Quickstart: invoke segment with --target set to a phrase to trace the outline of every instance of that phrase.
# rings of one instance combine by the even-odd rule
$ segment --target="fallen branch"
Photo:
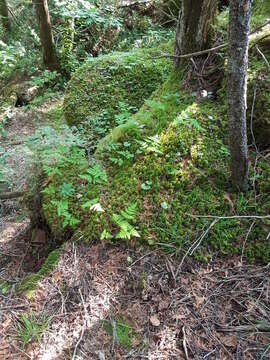
[[[261,56],[265,62],[268,68],[269,71],[270,69],[270,65],[268,61],[263,53],[258,47],[256,44],[256,47],[255,47],[257,51]]]
[[[177,277],[185,260],[188,255],[192,255],[195,251],[201,244],[204,239],[207,235],[213,226],[220,220],[219,218],[215,218],[213,222],[210,225],[203,233],[189,248],[183,257],[179,266],[176,272],[175,277]]]
[[[155,59],[164,57],[176,59],[176,58],[181,59],[189,58],[198,56],[210,53],[210,52],[214,52],[218,50],[222,49],[228,46],[230,44],[227,42],[225,43],[224,43],[215,47],[200,51],[192,53],[180,55],[164,54],[161,55],[157,57],[155,57]],[[262,29],[269,24],[270,24],[270,20],[267,20],[267,21],[250,32],[249,36],[250,36]]]
[[[183,337],[183,346],[185,354],[185,356],[186,360],[189,360],[188,352],[187,347],[187,342],[186,337],[185,328],[183,325],[182,329]]]
[[[6,200],[13,199],[17,198],[22,197],[24,196],[25,192],[17,191],[15,192],[10,192],[4,193],[0,193],[0,200]]]
[[[203,215],[197,215],[187,214],[190,216],[194,218],[199,218],[214,219],[209,226],[195,242],[189,247],[187,251],[183,257],[177,270],[175,276],[177,277],[185,260],[188,255],[192,255],[197,249],[201,244],[210,231],[215,225],[218,221],[222,220],[233,219],[252,219],[254,220],[251,227],[249,229],[247,236],[248,237],[252,229],[255,224],[255,220],[257,220],[270,219],[270,215],[263,216],[255,215],[243,215],[225,216]],[[247,237],[245,241],[246,243],[247,239]],[[242,262],[242,257],[241,260]]]
[[[247,325],[243,325],[232,327],[234,326],[223,327],[218,325],[218,330],[224,332],[251,332],[255,331],[264,332],[270,332],[270,324],[265,324],[261,323],[259,324]]]
[[[206,215],[194,215],[190,214],[188,215],[194,218],[209,218],[221,220],[232,219],[260,219],[258,220],[270,219],[270,215],[261,216],[257,215],[242,215],[224,216]]]
[[[85,304],[85,302],[80,289],[79,288],[79,293],[82,300],[83,305],[85,314],[83,325],[81,332],[80,338],[78,340],[75,346],[74,351],[72,356],[72,360],[75,360],[78,347],[82,340],[86,329],[87,323],[88,313]]]
[[[246,235],[242,248],[241,256],[240,261],[241,267],[243,263],[244,252],[247,241],[250,234],[253,228],[256,223],[256,222],[254,219],[250,226]]]

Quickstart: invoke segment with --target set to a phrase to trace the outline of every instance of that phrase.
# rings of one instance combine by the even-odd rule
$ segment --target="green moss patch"
[[[117,52],[87,61],[73,76],[69,84],[65,95],[64,106],[64,113],[69,125],[78,125],[82,124],[87,128],[89,132],[94,132],[97,139],[103,137],[107,131],[123,120],[121,117],[115,118],[115,115],[122,112],[126,117],[138,110],[143,103],[160,84],[165,80],[172,65],[169,59],[156,58],[162,51],[166,52],[171,51],[172,46],[167,44],[153,49],[138,49],[125,53]]]
[[[30,296],[32,291],[34,290],[38,282],[41,278],[43,276],[47,274],[55,267],[58,262],[59,258],[59,250],[55,249],[57,250],[54,250],[50,253],[39,271],[36,273],[28,275],[17,287],[16,290],[19,292],[24,292],[25,294]]]
[[[172,73],[167,81],[155,91],[136,114],[117,127],[99,143],[95,156],[90,165],[86,161],[84,152],[79,149],[71,149],[67,160],[58,162],[53,176],[43,195],[43,211],[48,224],[57,235],[66,230],[71,231],[80,239],[91,241],[99,239],[133,241],[174,250],[185,251],[203,234],[213,220],[199,216],[265,215],[269,214],[270,170],[269,158],[261,157],[255,166],[255,154],[250,150],[250,182],[256,185],[256,195],[252,189],[246,194],[231,193],[229,184],[230,168],[230,160],[225,89],[221,89],[216,100],[207,99],[199,102],[181,85],[181,74]],[[218,221],[207,234],[202,243],[193,254],[197,258],[205,260],[217,252],[223,254],[243,254],[250,262],[259,261],[268,262],[270,258],[269,231],[269,219],[257,220],[250,231],[252,219],[229,218]],[[264,60],[253,57],[250,65],[249,82],[266,71]],[[63,186],[73,190],[63,195]],[[262,101],[260,105],[268,108],[268,102]],[[270,97],[267,88],[263,96]],[[258,102],[262,98],[258,92]]]
[[[116,318],[112,321],[105,320],[103,325],[105,330],[111,337],[115,337],[114,341],[116,342],[127,349],[130,349],[132,346],[132,340],[136,338],[134,337],[136,336],[135,332],[125,319],[121,318]]]

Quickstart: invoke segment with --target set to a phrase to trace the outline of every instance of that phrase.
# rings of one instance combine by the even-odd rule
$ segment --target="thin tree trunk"
[[[54,42],[52,29],[50,19],[48,8],[47,0],[33,0],[35,7],[39,25],[40,33],[40,38],[42,47],[43,55],[43,61],[45,66],[50,70],[59,70],[60,66],[57,58],[56,53]]]
[[[6,0],[0,0],[0,15],[2,19],[2,23],[4,28],[8,33],[11,29],[11,25],[10,20],[8,14],[8,8]]]
[[[229,39],[228,66],[228,83],[227,85],[229,130],[230,140],[231,164],[231,178],[233,187],[239,191],[246,191],[248,187],[248,158],[247,135],[246,123],[247,95],[247,80],[248,58],[249,33],[250,27],[250,20],[252,0],[235,0],[230,2]]]
[[[203,50],[207,45],[211,31],[211,25],[217,10],[217,0],[183,0],[181,9],[179,14],[179,18],[177,28],[174,54],[177,56]],[[181,63],[180,59],[175,58],[175,67],[178,68]]]

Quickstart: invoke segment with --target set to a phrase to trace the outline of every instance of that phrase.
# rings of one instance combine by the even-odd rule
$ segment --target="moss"
[[[132,348],[132,342],[136,335],[134,331],[130,325],[129,325],[125,319],[121,318],[117,317],[119,318],[114,319],[116,335],[117,337],[117,342],[122,346],[128,349]],[[103,325],[106,332],[112,337],[114,336],[113,331],[112,322],[105,320]]]
[[[44,114],[47,121],[48,125],[56,129],[56,130],[61,129],[62,126],[67,124],[63,115],[62,103],[60,101],[59,103],[57,102],[58,103],[51,105],[53,106],[49,108],[48,111],[43,111],[43,115]]]
[[[162,51],[169,51],[171,45],[165,44],[153,49],[139,49],[124,53],[117,52],[99,57],[88,61],[74,74],[65,94],[64,107],[64,113],[69,125],[76,125],[93,120],[90,118],[101,114],[104,119],[109,122],[109,127],[113,127],[115,123],[114,115],[118,113],[121,106],[125,105],[129,109],[138,110],[143,103],[166,77],[171,66],[171,62],[166,59],[154,59]]]
[[[25,278],[21,283],[17,285],[16,290],[19,292],[24,292],[27,296],[31,296],[31,292],[32,293],[41,277],[47,274],[55,267],[58,262],[59,258],[59,250],[56,249],[51,252],[48,256],[41,268],[37,273],[31,274],[25,277]]]
[[[218,92],[217,99],[198,102],[189,94],[182,84],[182,73],[172,73],[169,77],[142,106],[138,112],[121,125],[114,128],[98,145],[94,159],[100,163],[107,174],[108,180],[102,184],[96,184],[88,181],[81,183],[80,175],[89,165],[70,160],[61,164],[61,173],[54,175],[50,185],[54,187],[54,193],[44,195],[45,217],[57,235],[62,231],[62,221],[52,200],[56,197],[60,199],[59,188],[64,182],[71,182],[76,192],[68,198],[69,210],[81,222],[68,228],[79,238],[88,241],[100,239],[104,229],[114,237],[120,231],[113,220],[114,214],[118,214],[130,204],[137,203],[137,217],[129,222],[140,234],[139,242],[153,246],[161,246],[168,249],[172,247],[184,252],[201,235],[213,220],[194,216],[199,215],[229,216],[233,214],[244,215],[265,215],[269,212],[270,204],[269,196],[270,187],[269,183],[270,169],[269,158],[260,158],[254,172],[255,154],[250,150],[251,169],[250,173],[251,181],[255,178],[256,190],[256,202],[253,190],[244,195],[231,193],[229,188],[230,162],[225,86]],[[247,240],[245,238],[250,226],[250,220],[226,219],[218,222],[211,230],[200,247],[193,255],[199,259],[206,259],[215,253],[228,254],[241,254],[245,243],[244,254],[250,262],[259,261],[268,262],[270,258],[270,246],[266,239],[269,231],[269,220],[257,221]],[[251,52],[249,75],[249,88],[253,88],[252,82],[254,78],[264,73],[265,65],[264,60]],[[255,113],[254,121],[269,110],[269,90],[266,86],[263,91],[258,92],[258,108]],[[105,212],[96,212],[83,205],[92,200],[101,204]],[[82,159],[86,156],[81,152]]]
[[[0,284],[0,293],[4,295],[5,294],[12,288],[12,287],[13,286],[6,281],[1,281]]]

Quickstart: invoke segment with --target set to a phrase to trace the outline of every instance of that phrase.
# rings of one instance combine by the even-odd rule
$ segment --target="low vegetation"
[[[250,35],[246,118],[248,145],[248,191],[233,186],[228,108],[228,47],[229,8],[228,1],[202,0],[218,9],[202,20],[210,37],[196,38],[188,53],[215,46],[217,50],[175,61],[183,51],[181,26],[177,29],[178,48],[174,39],[179,10],[185,2],[187,13],[194,10],[187,0],[133,2],[129,4],[116,1],[48,1],[51,41],[56,68],[52,70],[44,57],[46,50],[40,38],[40,25],[30,1],[0,0],[7,3],[14,16],[8,15],[9,27],[2,22],[3,35],[0,41],[0,138],[0,268],[1,272],[0,291],[1,309],[7,309],[7,315],[0,316],[0,332],[4,332],[4,344],[0,343],[0,358],[5,358],[7,348],[13,355],[18,348],[32,358],[96,358],[124,357],[137,358],[148,356],[154,359],[169,358],[173,356],[207,358],[211,353],[217,359],[236,354],[259,354],[263,360],[269,353],[269,307],[267,293],[270,257],[270,156],[270,59],[269,22],[270,6],[267,0],[255,0],[252,8],[251,29],[261,28]],[[42,0],[35,4],[46,7],[47,0]],[[200,17],[205,16],[205,9],[199,6],[201,13]],[[202,325],[202,332],[198,333],[198,320]]]
[[[268,196],[270,168],[267,160],[262,156],[254,168],[256,153],[252,154],[251,172],[256,192],[250,191],[249,196],[231,194],[229,190],[229,157],[226,109],[224,93],[226,85],[218,91],[216,99],[207,98],[197,102],[194,94],[188,94],[176,80],[181,75],[172,73],[167,81],[145,103],[137,113],[116,128],[99,143],[96,153],[89,166],[81,149],[71,149],[68,158],[68,162],[55,164],[55,173],[47,188],[43,189],[43,210],[48,223],[56,234],[61,234],[68,227],[76,236],[89,242],[98,239],[120,238],[127,240],[135,234],[138,241],[152,246],[157,244],[165,248],[183,250],[188,248],[207,228],[213,220],[199,217],[206,215],[228,217],[228,219],[220,219],[210,232],[204,242],[195,253],[196,257],[206,260],[216,252],[227,254],[244,252],[245,257],[250,261],[260,260],[266,263],[270,260],[270,248],[267,240],[269,220],[257,220],[246,240],[246,235],[254,219],[233,218],[234,215],[244,216],[265,215],[270,205]],[[267,72],[267,68],[263,60],[254,55],[250,68],[250,82],[255,77],[263,77]],[[134,211],[131,217],[124,218],[125,233],[119,236],[120,225],[114,220],[129,206],[134,206]],[[71,190],[67,196],[61,195],[61,189],[64,185]],[[263,93],[258,95],[258,101],[262,104],[260,96],[268,96]],[[71,217],[72,224],[64,220]]]

